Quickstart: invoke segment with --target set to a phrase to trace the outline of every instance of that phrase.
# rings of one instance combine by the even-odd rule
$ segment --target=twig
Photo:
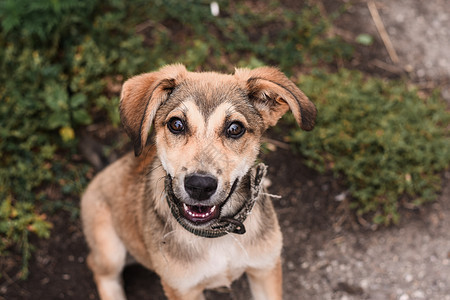
[[[395,65],[389,64],[382,61],[378,59],[374,59],[374,60],[370,62],[375,66],[379,68],[383,69],[391,73],[395,74],[399,74],[403,73],[403,69],[400,68]]]
[[[389,36],[382,21],[377,8],[373,0],[368,0],[367,5],[376,27],[381,37],[386,48],[391,59],[394,64],[398,64],[399,60],[398,56]]]
[[[263,140],[261,141],[272,144],[282,149],[289,150],[290,148],[289,144],[288,144],[284,142],[268,138],[265,137],[261,139]]]
[[[423,90],[431,90],[436,88],[436,83],[432,81],[427,81],[423,82],[418,82],[414,84],[420,89]]]
[[[154,26],[154,24],[155,24],[153,20],[148,20],[146,21],[145,21],[137,25],[135,29],[137,33],[140,33],[150,27]]]

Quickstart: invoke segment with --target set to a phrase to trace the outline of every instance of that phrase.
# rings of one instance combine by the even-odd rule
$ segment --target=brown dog
[[[282,275],[280,257],[282,237],[271,199],[260,189],[265,170],[263,165],[254,166],[259,151],[261,135],[270,126],[274,125],[289,108],[302,129],[311,130],[315,124],[316,108],[295,85],[275,68],[237,69],[233,75],[188,72],[183,65],[169,65],[156,72],[139,75],[126,81],[122,90],[120,108],[122,122],[134,145],[134,154],[127,155],[104,170],[90,184],[82,199],[81,208],[84,232],[91,251],[88,261],[102,299],[126,299],[120,283],[120,276],[128,252],[140,263],[159,274],[166,296],[170,299],[204,299],[203,289],[227,286],[246,271],[248,276],[253,297],[257,299],[282,299]]]

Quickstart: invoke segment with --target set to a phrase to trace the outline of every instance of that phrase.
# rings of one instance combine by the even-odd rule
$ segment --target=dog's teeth
[[[183,208],[186,213],[190,216],[196,218],[206,218],[210,216],[216,210],[216,206],[212,206],[208,212],[202,213],[197,213],[192,211],[192,210],[187,204],[183,203]]]

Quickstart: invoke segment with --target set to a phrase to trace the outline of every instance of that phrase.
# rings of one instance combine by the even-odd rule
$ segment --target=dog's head
[[[151,125],[154,126],[155,141],[158,156],[166,173],[171,177],[171,193],[176,197],[182,216],[194,226],[200,226],[220,217],[234,214],[244,200],[232,196],[239,187],[240,180],[246,175],[254,164],[259,151],[261,134],[270,126],[275,125],[280,117],[290,109],[301,128],[311,130],[314,126],[316,111],[315,107],[296,85],[275,68],[264,67],[252,70],[246,69],[237,69],[233,75],[188,72],[183,65],[169,65],[156,72],[139,75],[126,81],[122,91],[120,109],[122,122],[133,143],[136,156],[140,155],[146,145]]]

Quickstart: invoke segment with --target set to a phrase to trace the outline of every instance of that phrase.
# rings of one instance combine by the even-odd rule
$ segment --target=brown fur
[[[190,174],[210,174],[218,179],[217,192],[207,200],[208,205],[222,205],[220,214],[231,215],[248,200],[244,197],[247,186],[239,181],[250,170],[258,154],[261,136],[268,126],[274,125],[285,112],[290,109],[301,127],[306,130],[313,129],[316,112],[315,107],[299,89],[275,68],[237,69],[234,75],[189,72],[181,65],[170,65],[156,72],[139,75],[128,80],[123,86],[120,107],[122,122],[134,145],[135,155],[128,154],[97,175],[87,189],[82,199],[81,208],[84,233],[91,250],[88,260],[102,299],[124,299],[124,293],[119,280],[127,251],[140,263],[159,274],[167,299],[203,299],[202,290],[229,284],[244,272],[248,274],[253,295],[257,299],[282,299],[281,259],[282,237],[272,203],[266,196],[260,196],[244,224],[248,231],[243,235],[228,234],[219,238],[205,238],[194,235],[182,227],[174,218],[165,199],[164,176],[171,175],[174,195],[185,203],[193,205],[183,186],[184,179]],[[226,129],[229,123],[238,121],[247,129],[242,137],[234,139],[227,136]],[[168,122],[173,116],[183,120],[187,128],[183,134],[173,134],[168,128]],[[154,126],[153,141],[148,141],[150,126]],[[237,189],[232,193],[232,183],[239,182]]]

